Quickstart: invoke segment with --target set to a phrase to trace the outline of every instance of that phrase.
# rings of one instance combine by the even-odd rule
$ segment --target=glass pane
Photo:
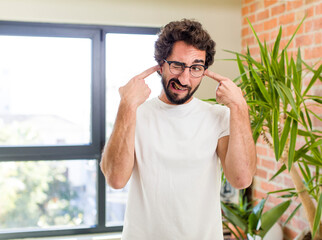
[[[147,69],[157,64],[154,58],[154,44],[157,38],[156,35],[117,34],[107,34],[106,37],[106,137],[108,139],[112,131],[120,99],[118,89],[125,84],[132,78]],[[115,190],[107,186],[106,197],[106,226],[118,226],[123,225],[125,207],[127,199],[128,186],[121,190]],[[156,72],[145,79],[149,86],[151,90],[150,98],[158,96],[162,90],[161,79]]]
[[[91,39],[47,37],[0,36],[0,146],[50,145],[72,145],[89,144],[91,140],[91,117],[90,113],[91,95]]]
[[[90,227],[96,225],[97,207],[96,201],[97,197],[97,182],[96,178],[97,172],[97,160],[62,160],[60,161],[36,161],[14,162],[0,162],[0,232],[7,232],[28,231],[48,229],[57,229],[78,227]]]
[[[110,136],[116,115],[120,99],[118,89],[125,84],[132,78],[147,69],[157,64],[154,58],[154,44],[157,38],[156,35],[123,34],[106,34],[106,134],[107,138]],[[156,73],[154,73],[147,78],[146,81],[151,90],[150,98],[157,97],[160,93],[162,88],[160,76]]]
[[[121,189],[112,189],[111,187],[107,186],[106,187],[106,226],[122,226],[124,221],[124,217],[127,199],[128,193],[128,184],[125,188]]]

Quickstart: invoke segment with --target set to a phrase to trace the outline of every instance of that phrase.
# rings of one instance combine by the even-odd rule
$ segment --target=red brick
[[[294,217],[291,221],[291,225],[299,229],[305,229],[307,226],[308,228],[308,226],[307,222],[305,222],[302,220],[295,218]]]
[[[275,155],[274,150],[270,148],[268,151],[268,156],[275,160]]]
[[[283,4],[275,6],[276,7],[272,7],[271,12],[272,16],[283,13],[285,10],[285,5],[283,2]]]
[[[265,167],[271,170],[275,170],[275,167],[276,163],[272,160],[270,160],[262,159],[262,167]]]
[[[297,55],[297,50],[291,50],[293,51],[289,50],[287,51],[288,53],[289,58],[293,57],[291,58],[295,59]],[[291,47],[288,48],[291,49]]]
[[[312,44],[314,39],[313,36],[313,34],[309,34],[311,35],[304,35],[296,37],[295,42],[296,43],[296,47],[308,46]]]
[[[259,8],[259,2],[254,2],[254,3],[250,5],[250,11],[251,13],[255,13]]]
[[[270,33],[270,40],[275,40],[278,34],[279,30],[272,30]]]
[[[255,37],[253,36],[251,36],[245,39],[246,43],[248,46],[254,44],[255,42]]]
[[[267,179],[267,171],[266,171],[262,169],[257,168],[256,172],[256,176],[258,176],[264,179]]]
[[[253,192],[254,197],[255,199],[259,199],[266,198],[267,194],[263,192],[259,191],[255,189]]]
[[[293,1],[288,1],[287,4],[287,9],[288,11],[291,10],[298,8],[302,6],[303,2],[302,0],[291,0]]]
[[[242,28],[242,37],[244,37],[250,34],[251,32],[250,28],[249,27],[246,27]]]
[[[302,21],[306,14],[306,10],[300,10],[296,12],[295,13],[295,21],[299,21],[298,22]]]
[[[321,44],[322,42],[322,32],[316,32],[315,35],[315,44]]]
[[[269,10],[267,9],[263,11],[258,13],[256,16],[258,17],[256,17],[257,21],[259,21],[265,19],[267,19],[269,16]]]
[[[246,40],[243,38],[242,39],[242,54],[245,54],[246,52],[245,47],[246,49],[247,44]]]
[[[313,20],[314,24],[313,30],[320,31],[321,31],[322,27],[322,17],[318,18]]]
[[[322,114],[322,105],[312,104],[313,105],[309,105],[308,108],[308,109],[312,110],[315,114],[320,115]]]
[[[299,137],[301,138],[297,138],[296,143],[296,150],[297,150],[303,146],[304,144],[305,146],[305,141],[303,137]]]
[[[261,42],[267,41],[266,42],[269,40],[269,33],[261,33],[263,34],[259,34],[258,36]]]
[[[288,188],[293,188],[294,186],[292,179],[288,176],[284,176],[284,185]],[[284,170],[287,171],[288,173],[288,170]]]
[[[304,26],[305,24],[305,32],[308,32],[313,30],[314,25],[314,21],[312,20],[308,20],[310,21],[305,21]]]
[[[315,6],[315,12],[317,13],[315,13],[317,16],[322,14],[322,4],[321,3]]]
[[[320,88],[310,88],[313,90],[313,94],[315,95],[322,96],[322,91],[321,91],[322,89]],[[316,70],[322,63],[322,59],[321,59],[317,62],[316,63],[316,64],[314,68]],[[320,86],[322,86],[322,82],[320,81],[316,81],[314,84],[315,87]]]
[[[276,1],[278,0],[265,0],[264,3],[265,8],[278,2]]]
[[[245,0],[245,4],[248,4],[255,1],[256,0]]]
[[[261,166],[261,158],[259,157],[257,157],[257,166]]]
[[[298,206],[300,203],[296,200],[294,199],[291,203],[289,207],[286,211],[285,213],[289,216],[289,215],[293,213],[291,212],[295,212],[294,211]],[[299,217],[300,215],[300,211],[297,211],[295,214],[296,217]]]
[[[318,46],[320,47],[314,47],[306,49],[305,50],[304,58],[306,59],[310,59],[319,58],[322,56],[322,46]]]
[[[262,181],[260,185],[261,189],[265,191],[265,192],[269,192],[274,191],[276,190],[276,186],[273,184],[269,183],[266,181]]]
[[[264,22],[264,30],[269,30],[274,28],[277,27],[277,19],[275,18],[268,20]]]
[[[261,155],[266,156],[267,154],[267,147],[262,146],[258,146],[257,144],[256,149],[257,155]]]
[[[310,7],[307,9],[306,10],[307,18],[313,17],[314,15],[314,6]]]
[[[248,6],[244,6],[243,8],[242,6],[242,16],[244,16],[248,14],[249,12],[249,7]]]
[[[283,183],[283,177],[281,175],[277,175],[279,176],[276,176],[272,182],[273,182],[280,186],[284,186]],[[275,171],[272,175],[272,173],[268,174],[268,179],[270,179],[275,175]]]
[[[298,26],[298,24],[294,24],[296,25],[290,25],[286,27],[286,36],[292,36],[297,28]],[[304,25],[303,27],[303,23],[302,25],[299,29],[297,33],[297,35],[303,33]]]
[[[321,121],[317,118],[316,117],[312,117],[311,121],[312,119],[312,125],[316,128],[321,128],[322,126],[322,121]]]
[[[258,47],[250,47],[249,49],[250,53],[253,57],[256,61],[257,60],[256,56],[259,56],[260,51]]]
[[[289,41],[289,39],[282,39],[280,43],[280,47],[281,49],[284,48]],[[294,44],[294,41],[292,41],[288,47],[288,49],[289,49],[293,48]],[[288,52],[289,54],[289,51]],[[289,56],[290,58],[290,55]]]
[[[312,3],[320,1],[321,0],[305,0],[305,4],[307,5]]]
[[[247,18],[245,16],[243,19],[243,25],[249,25],[248,21],[247,20],[248,17],[248,19],[253,26],[255,22],[255,15],[254,14],[247,17]]]
[[[278,198],[274,197],[276,198],[271,198],[270,201],[272,203],[275,205],[277,205],[283,202],[284,200],[280,198]]]
[[[281,25],[286,24],[293,23],[295,18],[295,14],[293,13],[288,13],[290,14],[286,14],[279,17],[279,24]]]
[[[256,33],[262,32],[264,30],[264,26],[261,22],[260,24],[257,24],[253,25],[253,27]]]
[[[280,222],[284,223],[287,219],[289,215],[287,217],[286,214],[284,214],[284,216],[283,214],[279,220]]]

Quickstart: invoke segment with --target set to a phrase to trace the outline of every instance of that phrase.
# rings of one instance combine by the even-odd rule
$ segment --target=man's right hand
[[[151,92],[150,88],[148,86],[145,82],[145,78],[160,69],[160,66],[156,65],[156,66],[150,68],[146,70],[140,74],[134,77],[125,85],[119,88],[119,91],[121,99],[121,103],[127,104],[127,105],[135,108],[135,109],[147,100]]]

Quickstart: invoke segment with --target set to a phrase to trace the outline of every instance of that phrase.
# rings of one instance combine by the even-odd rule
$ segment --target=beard
[[[190,87],[186,85],[182,85],[178,79],[177,78],[173,78],[169,80],[167,84],[166,85],[166,80],[164,76],[162,76],[162,85],[166,95],[167,99],[173,104],[180,105],[186,103],[193,95],[198,88],[200,84],[200,83],[193,89]],[[180,98],[180,95],[176,93],[171,92],[170,87],[171,87],[170,85],[174,82],[180,86],[187,89],[188,90],[185,96],[184,96]]]

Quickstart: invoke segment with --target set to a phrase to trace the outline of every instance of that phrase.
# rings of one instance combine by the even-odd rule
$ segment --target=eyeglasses
[[[204,72],[208,67],[204,65],[200,64],[194,64],[190,66],[186,66],[185,63],[180,62],[176,61],[168,61],[164,59],[165,62],[168,63],[170,72],[173,74],[178,75],[182,74],[184,72],[185,68],[189,68],[189,70],[190,74],[194,77],[201,77],[204,73]]]

